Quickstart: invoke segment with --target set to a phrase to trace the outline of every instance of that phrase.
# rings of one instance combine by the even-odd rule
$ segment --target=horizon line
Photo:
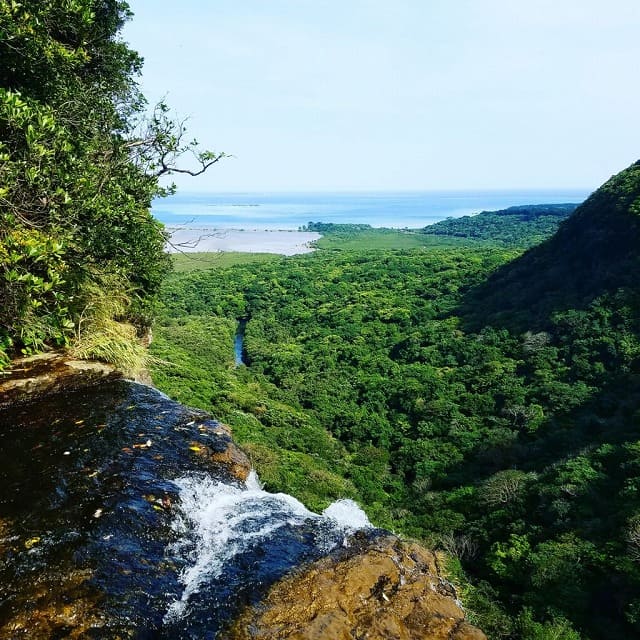
[[[375,194],[438,193],[483,193],[552,192],[578,192],[591,193],[599,187],[564,186],[566,187],[513,187],[501,188],[497,187],[467,188],[441,188],[435,189],[413,188],[376,189],[352,188],[276,189],[190,189],[178,188],[175,194],[157,197],[157,199],[169,198],[173,195],[205,195],[216,194],[227,195],[258,194],[299,194],[304,195],[319,194]]]

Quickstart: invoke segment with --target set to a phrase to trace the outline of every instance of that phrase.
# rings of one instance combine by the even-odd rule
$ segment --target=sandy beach
[[[168,250],[172,254],[178,251],[187,252],[233,252],[272,253],[284,255],[292,255],[311,252],[315,249],[308,244],[322,237],[319,233],[290,230],[245,230],[219,229],[204,227],[175,227],[167,226],[167,230],[172,234]]]

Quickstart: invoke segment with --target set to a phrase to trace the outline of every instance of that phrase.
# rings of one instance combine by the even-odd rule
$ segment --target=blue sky
[[[145,59],[142,87],[151,103],[164,97],[179,116],[189,118],[189,133],[207,147],[234,155],[195,180],[176,179],[183,190],[403,190],[594,187],[640,157],[640,0],[620,0],[358,0],[128,0],[135,16],[123,36]]]

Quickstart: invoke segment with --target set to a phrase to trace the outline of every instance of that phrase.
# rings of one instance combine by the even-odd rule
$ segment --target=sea
[[[558,190],[431,191],[419,192],[367,192],[281,193],[256,192],[246,193],[181,193],[152,202],[153,215],[168,226],[193,226],[231,230],[296,230],[311,222],[366,224],[376,227],[401,228],[420,228],[448,218],[507,208],[516,205],[564,203],[581,203],[591,192],[586,189],[566,189]]]

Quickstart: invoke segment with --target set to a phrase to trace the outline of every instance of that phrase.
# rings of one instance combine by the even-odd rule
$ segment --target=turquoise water
[[[590,193],[585,189],[568,189],[562,190],[399,192],[368,193],[182,193],[153,203],[153,213],[160,221],[170,225],[204,226],[222,229],[297,229],[310,221],[321,222],[369,224],[374,227],[419,228],[449,217],[458,217],[486,210],[497,210],[516,205],[582,202]]]

